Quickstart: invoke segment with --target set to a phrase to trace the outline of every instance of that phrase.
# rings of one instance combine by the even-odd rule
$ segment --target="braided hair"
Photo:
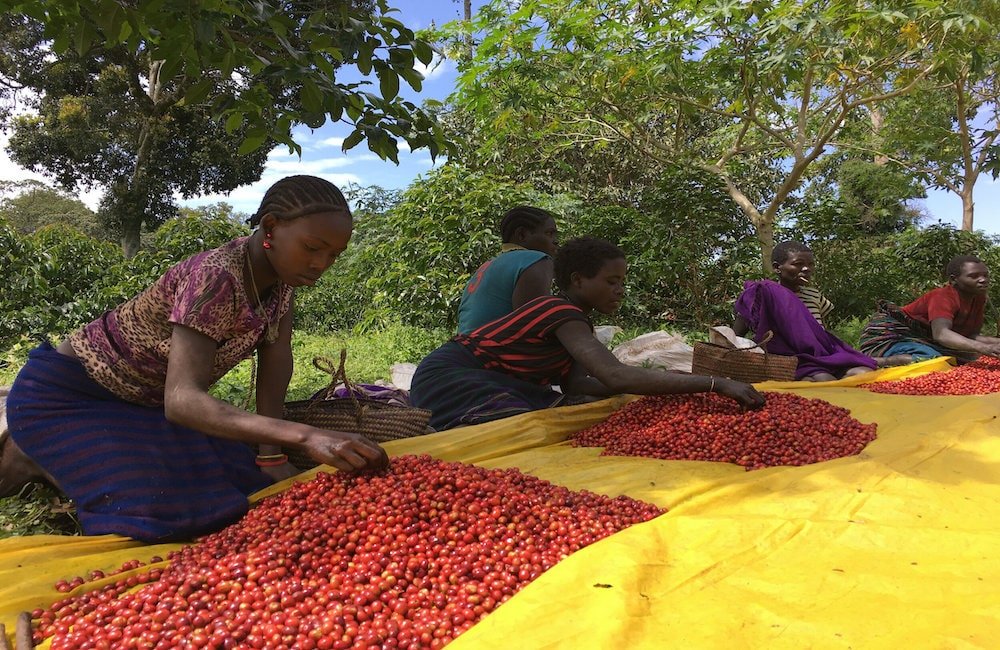
[[[559,248],[554,260],[554,278],[558,288],[565,290],[571,286],[571,275],[575,272],[586,278],[592,278],[596,276],[607,261],[625,259],[625,253],[617,246],[605,240],[592,237],[580,237],[569,240]]]
[[[264,215],[269,213],[279,220],[291,220],[309,214],[328,211],[346,213],[350,218],[351,214],[346,200],[341,191],[333,184],[321,178],[307,175],[293,175],[279,180],[267,190],[257,211],[248,221],[250,227],[257,227]]]
[[[947,264],[945,269],[946,277],[950,279],[958,277],[962,272],[964,265],[970,263],[983,263],[981,259],[973,255],[959,255],[952,258]]]
[[[512,208],[505,213],[500,223],[500,232],[503,243],[512,243],[518,229],[524,228],[530,231],[538,230],[548,219],[555,219],[553,214],[543,209],[524,205]]]
[[[791,256],[796,253],[812,253],[811,249],[803,243],[795,241],[783,241],[776,245],[772,250],[771,260],[772,264],[781,265]]]

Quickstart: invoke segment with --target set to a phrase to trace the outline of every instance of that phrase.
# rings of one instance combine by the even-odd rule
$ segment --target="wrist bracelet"
[[[286,454],[276,454],[272,455],[258,455],[255,460],[256,465],[260,467],[269,467],[281,465],[286,463],[288,459]]]
[[[713,376],[710,377],[711,381],[711,385],[709,389],[709,392],[713,392],[714,393],[715,384],[717,379]]]

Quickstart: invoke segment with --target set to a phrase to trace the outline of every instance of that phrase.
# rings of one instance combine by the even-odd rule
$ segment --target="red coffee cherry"
[[[928,396],[939,395],[976,395],[1000,392],[1000,360],[989,357],[982,357],[975,361],[946,372],[935,372],[915,377],[892,381],[877,382],[866,386],[870,391],[879,393]]]
[[[575,492],[514,470],[494,470],[406,455],[392,460],[390,468],[380,473],[353,475],[319,473],[315,478],[262,501],[239,522],[169,555],[169,567],[139,573],[98,590],[55,602],[49,609],[33,612],[36,644],[50,638],[52,650],[109,648],[438,648],[448,643],[564,557],[619,530],[662,514],[661,508],[625,497],[610,498],[585,491]],[[144,566],[137,560],[123,564],[124,571]]]
[[[754,411],[744,411],[734,400],[712,393],[688,395],[648,396],[630,403],[603,422],[577,433],[572,440],[573,447],[603,447],[602,455],[638,456],[661,459],[714,461],[739,464],[749,470],[778,465],[803,465],[856,454],[876,437],[876,424],[863,424],[851,417],[848,410],[818,399],[807,399],[791,393],[767,392],[765,407]]]

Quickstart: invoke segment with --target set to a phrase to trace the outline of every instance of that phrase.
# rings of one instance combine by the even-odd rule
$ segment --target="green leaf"
[[[183,98],[183,103],[188,106],[200,104],[207,96],[214,84],[214,80],[208,79],[197,82],[188,89]]]
[[[241,156],[251,153],[261,147],[267,139],[269,134],[264,129],[256,128],[248,131],[247,136],[239,147],[238,152]]]
[[[244,124],[244,117],[242,113],[234,112],[227,117],[225,124],[225,129],[228,133],[232,133],[239,129]]]
[[[74,48],[78,54],[83,55],[89,50],[97,36],[97,32],[89,22],[83,22],[78,25],[73,39],[74,43]]]
[[[163,64],[161,67],[159,72],[161,80],[166,80],[173,79],[177,74],[182,63],[181,59],[176,56],[172,56],[165,59]]]
[[[303,82],[301,93],[302,104],[306,111],[313,113],[323,113],[323,96],[316,84],[312,79],[306,78]]]
[[[421,40],[413,40],[410,44],[414,54],[419,61],[426,66],[430,64],[433,59],[433,50],[429,44]]]
[[[216,39],[216,30],[214,22],[206,18],[201,18],[195,22],[195,37],[199,43],[205,43],[203,44],[213,43]]]
[[[383,63],[377,62],[375,68],[380,84],[380,89],[383,99],[387,101],[391,101],[398,95],[399,89],[399,78],[396,72]]]
[[[342,151],[346,152],[359,144],[364,138],[364,134],[361,129],[355,128],[350,135],[346,137],[342,145]]]

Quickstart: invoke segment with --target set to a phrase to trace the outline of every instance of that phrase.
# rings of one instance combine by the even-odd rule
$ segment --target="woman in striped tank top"
[[[724,378],[678,374],[624,365],[594,337],[589,315],[593,311],[609,314],[617,310],[623,299],[627,267],[624,254],[617,246],[599,239],[585,237],[569,241],[559,249],[554,262],[554,275],[560,293],[533,299],[512,312],[464,334],[460,334],[427,356],[416,369],[411,386],[411,402],[416,406],[432,410],[431,427],[442,430],[494,420],[525,412],[561,405],[567,395],[608,396],[621,393],[644,394],[715,392],[737,399],[744,407],[757,408],[763,405],[763,397],[749,385]],[[557,384],[562,392],[552,389]]]

